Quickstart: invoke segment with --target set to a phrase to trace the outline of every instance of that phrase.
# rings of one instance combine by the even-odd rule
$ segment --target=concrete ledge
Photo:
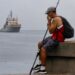
[[[75,57],[75,41],[65,41],[64,43],[60,43],[59,47],[55,50],[51,52],[47,52],[47,56],[58,56],[71,57]]]
[[[46,68],[48,73],[51,74],[51,73],[54,74],[59,74],[70,73],[68,74],[72,73],[70,74],[75,74],[75,41],[66,41],[63,43],[61,43],[57,49],[57,50],[50,52],[48,50],[47,54],[48,58],[47,56],[47,63]]]

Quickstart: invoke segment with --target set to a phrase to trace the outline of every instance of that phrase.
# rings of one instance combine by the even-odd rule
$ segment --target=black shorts
[[[55,49],[55,47],[56,49],[59,44],[59,42],[55,40],[54,41],[51,37],[47,37],[46,40],[45,38],[43,42],[42,40],[43,45],[42,48],[43,46],[46,50],[50,50],[51,51]]]

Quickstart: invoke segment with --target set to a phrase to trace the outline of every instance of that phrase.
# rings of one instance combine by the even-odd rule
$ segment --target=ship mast
[[[12,9],[10,12],[10,16],[12,19]]]

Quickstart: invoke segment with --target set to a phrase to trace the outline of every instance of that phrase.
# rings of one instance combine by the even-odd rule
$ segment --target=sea
[[[0,32],[0,75],[4,75],[17,74],[22,74],[20,73],[25,74],[23,73],[27,74],[29,73],[35,59],[36,55],[38,51],[38,49],[37,45],[39,41],[43,40],[44,35],[46,31],[44,30],[23,30],[17,33],[11,32]],[[37,59],[36,64],[39,62]]]
[[[43,30],[23,30],[17,33],[11,32],[0,32],[0,75],[13,74],[14,74],[29,73],[32,66],[35,58],[38,51],[38,47],[37,46],[38,42],[42,40],[44,36],[45,31]],[[37,61],[36,64],[38,61],[37,59]]]

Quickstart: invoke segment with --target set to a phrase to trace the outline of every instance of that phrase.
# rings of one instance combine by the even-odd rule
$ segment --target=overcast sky
[[[4,25],[6,18],[11,10],[13,11],[13,14],[16,18],[17,16],[19,20],[19,24],[20,23],[22,24],[22,28],[20,28],[26,30],[26,29],[30,30],[31,28],[32,30],[36,29],[34,30],[39,29],[43,30],[41,29],[46,29],[46,23],[47,23],[45,11],[46,11],[48,7],[52,6],[56,6],[56,4],[58,0],[0,0],[0,28]],[[60,0],[60,3],[57,9],[57,12],[58,14],[63,16],[67,18],[75,29],[75,0]]]

